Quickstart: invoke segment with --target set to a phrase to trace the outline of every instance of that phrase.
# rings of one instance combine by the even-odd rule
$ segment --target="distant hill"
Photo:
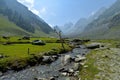
[[[71,29],[73,28],[74,24],[71,22],[69,22],[63,25],[64,26],[59,26],[59,27],[63,33],[63,34],[68,35],[71,33]]]
[[[32,12],[28,10],[29,9],[20,3],[16,1],[18,0],[0,0],[0,35],[8,35],[12,36],[17,35],[23,35],[38,36],[49,36],[53,34],[54,34],[53,29],[43,20],[36,15],[32,13]]]
[[[68,37],[76,37],[81,33],[83,32],[87,25],[93,21],[98,18],[98,16],[102,14],[106,9],[107,8],[102,7],[102,8],[98,10],[98,11],[93,14],[92,14],[87,18],[81,18],[74,24],[68,23],[64,25],[64,29],[63,27],[60,27],[64,34]]]
[[[78,36],[86,38],[102,39],[120,39],[120,0],[117,0],[112,6],[107,9],[96,19],[87,25],[83,33],[79,35]]]

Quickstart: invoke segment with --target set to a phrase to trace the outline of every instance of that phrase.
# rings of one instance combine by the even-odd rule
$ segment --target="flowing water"
[[[5,75],[0,77],[0,80],[35,80],[36,76],[38,78],[44,78],[48,80],[49,80],[48,78],[52,77],[56,77],[56,79],[54,80],[78,80],[76,79],[72,79],[76,77],[68,77],[62,76],[60,72],[59,73],[59,69],[63,68],[64,67],[69,67],[69,68],[75,63],[67,63],[65,66],[62,61],[63,57],[63,56],[68,55],[74,56],[79,54],[80,56],[80,54],[83,55],[87,54],[89,50],[84,48],[76,48],[74,49],[73,50],[73,51],[65,53],[66,54],[60,54],[59,58],[55,61],[50,64],[42,65],[40,65],[32,67],[29,68],[18,72],[8,72],[10,73],[6,74]]]

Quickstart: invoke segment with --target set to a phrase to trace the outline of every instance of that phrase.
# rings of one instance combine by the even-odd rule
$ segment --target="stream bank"
[[[37,66],[31,67],[27,69],[17,72],[15,72],[11,71],[7,73],[0,77],[0,80],[78,80],[77,75],[79,72],[79,70],[81,66],[80,62],[86,58],[83,56],[89,52],[89,50],[83,47],[85,46],[82,45],[78,45],[80,46],[76,48],[69,52],[63,54],[59,54],[58,59],[53,62],[50,64],[39,65]]]

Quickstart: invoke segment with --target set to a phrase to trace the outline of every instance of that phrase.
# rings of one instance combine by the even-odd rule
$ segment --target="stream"
[[[77,78],[73,76],[65,76],[61,75],[61,72],[59,70],[62,68],[71,68],[73,66],[74,62],[66,63],[66,65],[64,65],[62,61],[63,57],[63,56],[67,55],[71,55],[69,56],[73,57],[77,55],[86,55],[89,51],[88,49],[84,48],[82,48],[82,45],[80,48],[76,48],[74,49],[70,52],[64,53],[65,54],[60,54],[60,55],[57,60],[51,63],[52,64],[40,65],[28,68],[24,70],[22,70],[18,72],[13,72],[11,71],[6,74],[4,74],[4,75],[0,77],[0,80],[77,80],[79,79],[75,79]],[[51,78],[54,77],[54,79]],[[49,79],[50,78],[52,79]]]

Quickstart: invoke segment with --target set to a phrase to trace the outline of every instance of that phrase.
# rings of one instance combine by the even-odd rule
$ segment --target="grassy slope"
[[[8,20],[7,17],[4,16],[0,14],[0,35],[23,35],[27,34],[25,35],[29,34],[31,33],[29,33],[24,30],[20,28],[16,25]]]
[[[91,39],[120,39],[119,35],[120,37],[120,26],[114,26],[114,27],[107,29],[102,28],[104,29],[102,29],[94,30],[90,32],[87,32],[81,35],[80,37]]]
[[[120,26],[115,26],[111,28],[105,36],[109,39],[110,36],[111,38],[112,39],[120,39],[119,35],[120,37]]]
[[[50,34],[46,34],[42,31],[40,31],[42,30],[38,27],[35,28],[35,33],[31,33],[26,31],[19,27],[15,24],[14,23],[9,21],[8,18],[0,14],[0,35],[4,35],[13,36],[19,36],[28,35],[35,36],[48,37],[50,36]],[[52,34],[52,36],[53,36],[53,35]]]

